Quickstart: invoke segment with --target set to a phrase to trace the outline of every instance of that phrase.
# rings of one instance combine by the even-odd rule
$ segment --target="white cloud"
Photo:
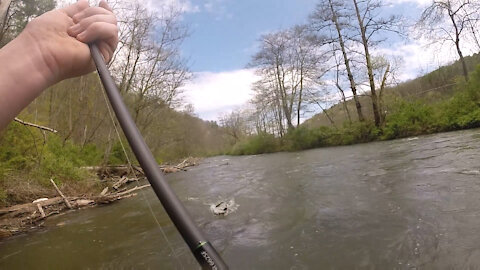
[[[194,105],[195,111],[202,119],[209,120],[217,120],[222,113],[227,113],[247,103],[252,96],[253,92],[251,88],[252,84],[257,78],[252,69],[241,69],[227,72],[200,72],[194,74],[194,79],[183,87],[186,100]]]
[[[387,0],[386,3],[392,5],[394,5],[406,3],[413,3],[418,5],[419,6],[425,6],[433,2],[431,1],[433,0]]]
[[[198,5],[194,5],[190,0],[148,0],[148,5],[153,8],[157,10],[163,10],[167,9],[172,8],[179,10],[185,13],[195,13],[200,11],[200,7]]]
[[[458,60],[458,55],[452,43],[446,42],[443,44],[430,44],[429,40],[421,39],[417,39],[405,44],[395,44],[392,46],[376,49],[373,54],[380,55],[384,55],[398,57],[402,58],[402,64],[399,68],[397,79],[403,81],[415,78],[452,62]],[[476,50],[475,45],[471,43],[464,42],[462,49],[465,56],[473,54]]]

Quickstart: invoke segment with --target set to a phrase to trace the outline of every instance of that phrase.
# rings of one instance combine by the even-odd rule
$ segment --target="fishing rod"
[[[139,131],[122,99],[119,91],[114,81],[109,72],[102,55],[95,44],[89,44],[91,54],[97,68],[98,73],[112,107],[123,131],[136,157],[155,193],[172,221],[180,233],[198,262],[203,269],[219,270],[228,269],[228,267],[216,250],[204,236],[195,224],[185,208],[166,181],[157,163]]]

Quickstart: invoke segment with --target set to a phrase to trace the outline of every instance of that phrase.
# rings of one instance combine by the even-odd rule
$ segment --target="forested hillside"
[[[459,88],[457,87],[462,75],[462,65],[460,61],[441,67],[429,73],[412,80],[402,82],[397,85],[385,88],[385,97],[387,109],[396,101],[400,100],[417,101],[425,102],[431,104],[446,100],[452,97]],[[336,125],[342,126],[348,119],[344,103],[350,112],[355,110],[355,104],[353,100],[349,100],[346,102],[341,101],[327,110],[327,113]],[[332,126],[332,122],[326,116],[323,112],[305,121],[303,124],[309,127]],[[366,115],[370,119],[374,116],[371,109],[371,99],[367,96],[363,96],[359,98]],[[476,66],[480,64],[480,55],[476,54],[465,58],[466,63],[469,70],[475,70]]]

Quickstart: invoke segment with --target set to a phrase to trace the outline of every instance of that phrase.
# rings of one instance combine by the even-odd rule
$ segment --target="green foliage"
[[[83,147],[70,141],[63,141],[56,135],[43,135],[38,130],[15,123],[10,124],[2,136],[0,142],[0,180],[10,176],[20,175],[25,179],[31,179],[43,185],[49,185],[49,179],[53,178],[63,181],[79,181],[86,177],[85,171],[80,169],[82,166],[95,165],[101,161],[102,153],[93,145],[87,145]],[[0,191],[3,190],[0,186]]]
[[[247,139],[237,143],[229,153],[233,155],[243,155],[269,153],[279,151],[295,151],[308,149],[325,146],[346,145],[356,143],[369,142],[379,138],[380,130],[375,127],[373,123],[366,122],[364,123],[355,123],[346,125],[341,128],[336,128],[323,126],[316,128],[310,128],[306,126],[301,126],[292,130],[283,138],[277,138],[270,134],[262,134],[248,137]]]
[[[285,146],[286,150],[293,151],[299,150],[308,149],[319,147],[327,145],[326,141],[332,134],[332,128],[326,127],[321,127],[313,129],[308,128],[303,126],[301,126],[288,133],[285,139]]]
[[[409,102],[402,100],[392,106],[391,113],[387,115],[385,126],[383,129],[383,139],[390,139],[416,135],[427,133],[433,128],[434,120],[434,110],[431,106],[419,101]]]
[[[46,180],[53,177],[62,181],[66,181],[73,180],[78,181],[85,178],[85,171],[80,169],[81,166],[94,165],[99,163],[101,159],[101,154],[97,151],[95,146],[88,146],[83,148],[77,144],[75,144],[70,141],[63,142],[61,139],[56,136],[51,136],[43,147],[41,156],[39,158],[39,165],[37,173],[40,179]]]
[[[113,165],[127,164],[127,159],[123,150],[122,145],[120,142],[121,141],[116,141],[112,148],[111,155],[110,153],[109,159],[109,163]],[[126,149],[128,155],[130,151],[127,151],[131,148]],[[123,143],[123,145],[129,145],[124,143]],[[131,156],[130,154],[129,157]]]
[[[369,142],[379,138],[380,130],[375,127],[373,123],[367,122],[362,123],[360,122],[350,124],[346,124],[341,128],[328,127],[324,126],[316,128],[307,128],[306,126],[302,126],[288,133],[286,137],[284,147],[286,150],[293,151],[308,149],[325,146],[346,145],[357,143]]]
[[[478,66],[476,70],[470,74],[470,79],[468,83],[459,84],[459,91],[449,100],[439,105],[439,122],[438,124],[442,130],[454,130],[459,129],[480,127],[480,66]]]
[[[280,150],[277,139],[274,137],[276,136],[266,133],[256,135],[252,136],[247,139],[236,144],[234,146],[230,153],[234,155],[252,155],[266,153],[270,153],[275,152]]]

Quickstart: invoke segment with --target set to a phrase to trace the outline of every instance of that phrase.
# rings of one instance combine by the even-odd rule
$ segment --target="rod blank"
[[[137,159],[153,189],[158,198],[161,202],[165,210],[188,246],[203,269],[228,269],[228,267],[221,257],[210,243],[206,239],[197,227],[193,221],[185,208],[168,184],[152,154],[135,124],[128,110],[123,101],[116,85],[110,74],[103,58],[98,48],[95,44],[90,44],[90,51],[109,100],[125,135]]]

